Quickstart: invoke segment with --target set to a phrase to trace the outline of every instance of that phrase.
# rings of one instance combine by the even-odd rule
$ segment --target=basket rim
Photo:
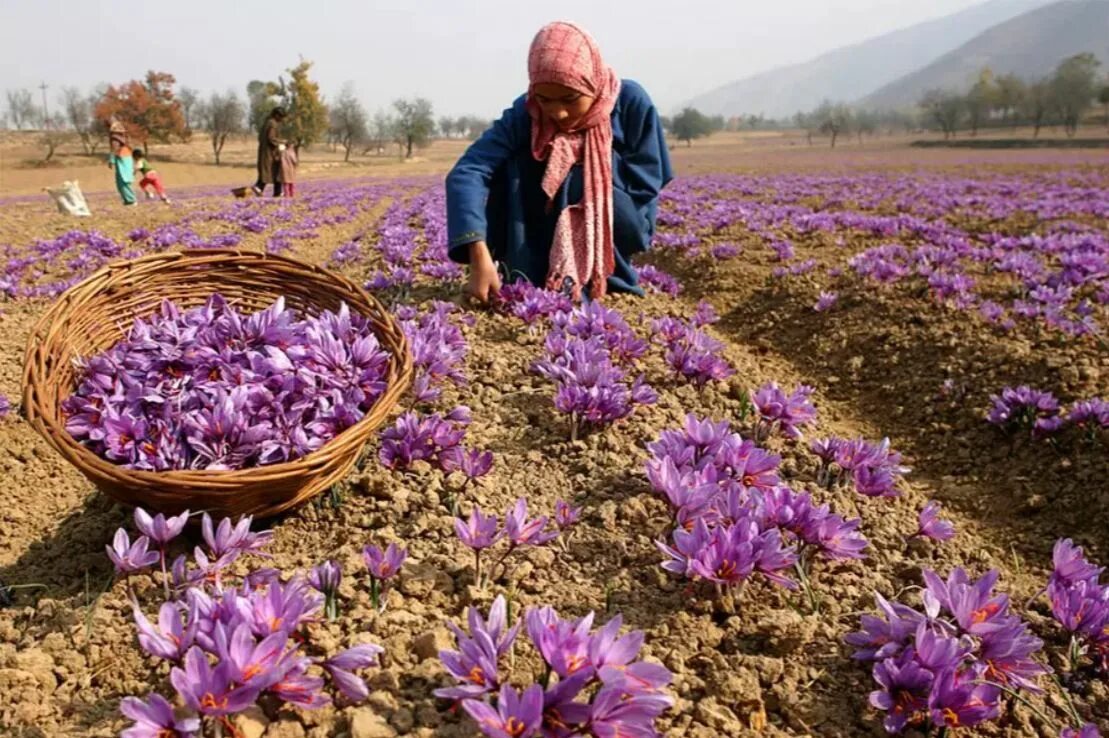
[[[110,263],[58,296],[47,310],[35,323],[28,336],[24,357],[22,409],[27,420],[51,446],[65,457],[76,457],[101,476],[111,478],[122,474],[145,486],[157,486],[168,481],[180,485],[194,485],[206,495],[234,494],[243,482],[262,483],[270,477],[285,478],[330,464],[327,449],[341,440],[361,440],[361,446],[382,422],[371,417],[371,411],[383,403],[389,404],[388,413],[411,384],[414,371],[412,357],[407,338],[399,328],[384,340],[375,332],[390,357],[385,389],[360,420],[330,439],[319,448],[295,459],[277,463],[232,470],[176,469],[162,471],[131,469],[104,459],[73,438],[58,419],[40,411],[37,397],[43,393],[35,357],[59,316],[66,314],[75,294],[98,282],[105,282],[93,294],[102,294],[110,289],[112,276],[141,264],[164,262],[162,268],[175,268],[192,261],[207,262],[230,260],[282,263],[288,266],[310,271],[317,277],[353,292],[363,301],[363,305],[347,304],[350,309],[368,318],[384,319],[396,326],[396,318],[372,295],[352,280],[330,269],[284,255],[238,248],[208,248],[169,251]]]

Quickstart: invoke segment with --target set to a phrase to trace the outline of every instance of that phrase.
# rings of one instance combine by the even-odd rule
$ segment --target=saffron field
[[[683,175],[664,192],[654,249],[638,258],[648,297],[615,296],[583,309],[542,291],[514,285],[487,311],[463,305],[464,269],[447,261],[440,178],[306,180],[296,200],[231,200],[222,188],[176,191],[174,204],[125,209],[104,194],[91,197],[95,218],[69,221],[28,195],[0,201],[0,389],[8,400],[0,459],[0,723],[11,736],[354,736],[861,736],[866,735],[1093,736],[1109,719],[1109,469],[1109,173],[1104,164],[1039,158],[1017,166],[879,166]],[[19,416],[21,356],[28,329],[52,298],[112,260],[204,245],[257,249],[304,258],[358,278],[398,315],[413,345],[417,383],[348,479],[312,503],[274,520],[194,525],[113,505],[49,449]],[[168,306],[90,368],[67,407],[72,434],[112,461],[140,468],[236,468],[308,454],[359,417],[379,393],[381,358],[369,336],[344,316],[294,316],[280,304],[253,318],[217,301],[190,313]]]

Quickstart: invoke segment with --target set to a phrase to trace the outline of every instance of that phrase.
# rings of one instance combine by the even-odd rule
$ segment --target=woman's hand
[[[496,266],[484,241],[479,241],[470,245],[470,269],[469,282],[467,290],[471,298],[482,304],[488,303],[492,297],[498,294],[501,285]]]

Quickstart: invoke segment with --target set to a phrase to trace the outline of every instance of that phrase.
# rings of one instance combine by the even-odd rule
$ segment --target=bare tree
[[[455,123],[453,119],[447,116],[441,116],[438,121],[438,128],[441,135],[446,138],[450,138],[455,130]]]
[[[842,103],[835,103],[825,100],[812,114],[820,131],[830,136],[830,146],[834,148],[839,135],[848,133],[851,124],[852,112],[848,106]]]
[[[39,109],[35,106],[31,91],[26,89],[6,90],[6,99],[9,118],[17,130],[22,130],[25,126],[32,127],[40,116]]]
[[[1096,71],[1100,63],[1094,54],[1087,52],[1072,56],[1062,61],[1056,69],[1050,83],[1053,103],[1058,112],[1068,138],[1074,136],[1084,113],[1090,108],[1097,93],[1097,76]]]
[[[59,113],[42,121],[42,132],[39,138],[40,144],[46,149],[43,162],[49,162],[55,154],[58,147],[68,142],[72,135],[69,131],[65,130],[65,120]]]
[[[1033,138],[1038,137],[1040,130],[1047,121],[1053,104],[1053,96],[1050,80],[1044,79],[1028,86],[1021,107],[1023,117],[1034,127]]]
[[[88,95],[83,94],[75,87],[64,87],[60,96],[60,101],[65,121],[76,132],[86,155],[94,155],[106,132],[93,114],[97,97],[95,93]]]
[[[1021,107],[1027,94],[1027,86],[1023,80],[1014,74],[1006,74],[998,77],[996,81],[997,92],[996,97],[996,107],[1002,114],[1003,123],[1015,122],[1015,114]]]
[[[344,161],[349,162],[352,149],[367,140],[369,136],[367,117],[365,110],[357,98],[352,84],[348,82],[343,88],[339,96],[330,108],[331,128],[335,139],[343,148],[345,152]]]
[[[182,112],[185,121],[185,125],[188,130],[202,126],[199,105],[201,101],[198,91],[193,88],[182,86],[177,93],[177,98],[181,104]]]
[[[981,123],[997,105],[997,90],[993,80],[992,70],[985,68],[980,73],[979,78],[970,89],[965,97],[964,104],[970,126],[970,136],[976,136]]]
[[[228,137],[246,131],[247,108],[234,91],[229,90],[226,94],[213,93],[207,102],[197,105],[197,115],[209,134],[216,164],[219,165],[222,151]]]
[[[412,158],[413,148],[422,148],[430,142],[430,138],[434,131],[434,124],[433,111],[431,102],[423,98],[416,98],[412,100],[400,99],[393,101],[397,114],[395,133],[399,143],[402,143],[405,149],[405,158]]]
[[[943,132],[945,140],[956,136],[959,123],[964,111],[964,101],[962,96],[941,89],[931,89],[924,94],[919,105],[940,128]]]
[[[368,127],[369,134],[365,143],[364,154],[372,150],[377,155],[383,153],[385,146],[393,137],[395,122],[393,118],[380,109],[375,113],[371,122]]]

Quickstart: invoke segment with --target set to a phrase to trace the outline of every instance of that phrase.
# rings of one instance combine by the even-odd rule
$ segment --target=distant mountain
[[[796,111],[812,109],[823,99],[851,101],[860,98],[957,48],[989,28],[1046,4],[1052,0],[991,0],[960,12],[879,36],[855,45],[833,50],[804,63],[775,69],[731,83],[693,98],[687,103],[710,115],[762,114],[778,118],[792,116]]]
[[[861,105],[874,108],[901,108],[915,105],[924,91],[933,88],[962,90],[970,86],[983,67],[989,67],[995,75],[1011,73],[1031,79],[1046,75],[1064,58],[1083,52],[1093,52],[1104,64],[1109,63],[1109,0],[1062,0],[998,24],[929,64],[890,83],[863,98]]]

